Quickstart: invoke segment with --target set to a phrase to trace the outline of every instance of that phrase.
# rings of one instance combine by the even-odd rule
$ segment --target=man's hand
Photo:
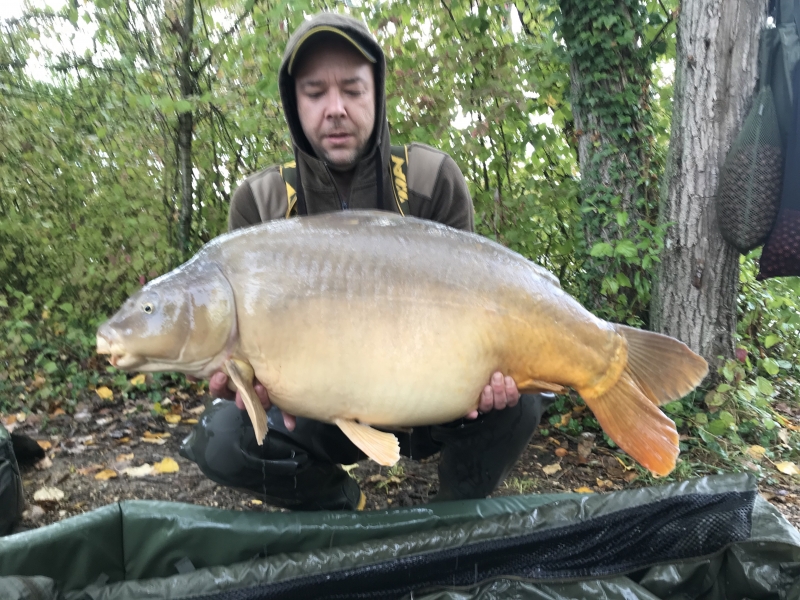
[[[238,391],[234,392],[228,388],[228,377],[223,371],[219,371],[211,375],[209,382],[209,391],[211,396],[215,398],[222,398],[230,400],[235,400],[236,406],[242,410],[246,410],[241,395]],[[263,407],[267,412],[272,406],[268,392],[264,386],[256,380],[254,383],[254,389]],[[290,431],[294,431],[296,420],[294,416],[284,412],[283,415],[285,427]]]
[[[489,384],[486,385],[481,395],[478,409],[471,412],[466,415],[466,419],[476,419],[478,415],[493,410],[499,410],[509,407],[515,406],[519,401],[520,395],[515,382],[511,377],[505,376],[499,372],[495,372],[492,376]]]

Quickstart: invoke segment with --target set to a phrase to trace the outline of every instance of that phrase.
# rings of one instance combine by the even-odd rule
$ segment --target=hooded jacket
[[[288,41],[279,73],[279,87],[285,116],[292,139],[297,171],[298,196],[302,195],[308,215],[347,209],[381,209],[401,212],[395,199],[392,184],[391,144],[386,111],[385,83],[386,79],[386,61],[382,49],[362,23],[348,16],[325,12],[303,23],[292,35]],[[341,197],[331,174],[331,167],[316,156],[302,129],[298,115],[294,79],[289,73],[290,61],[311,30],[320,26],[336,28],[356,41],[376,59],[374,66],[376,103],[374,128],[365,153],[356,166],[348,199]],[[450,155],[423,144],[413,143],[408,145],[408,207],[410,215],[440,222],[462,230],[472,231],[474,226],[472,202],[462,173]],[[249,176],[234,192],[229,213],[229,230],[289,216],[288,197],[278,164]]]

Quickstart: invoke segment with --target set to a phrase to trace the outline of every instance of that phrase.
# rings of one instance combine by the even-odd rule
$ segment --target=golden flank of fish
[[[266,385],[273,403],[288,413],[337,424],[358,447],[380,464],[392,464],[400,458],[396,436],[373,428],[409,427],[453,421],[476,409],[482,388],[496,370],[512,376],[523,393],[572,387],[582,396],[609,437],[650,471],[663,476],[673,470],[678,453],[678,436],[673,422],[657,407],[688,394],[706,377],[707,363],[677,339],[599,320],[561,289],[554,275],[493,241],[432,222],[380,213],[351,211],[272,222],[224,235],[207,244],[189,262],[146,285],[97,331],[97,352],[110,355],[111,363],[124,370],[181,372],[203,378],[222,368],[242,393],[260,444],[266,433],[266,417],[253,389],[254,377]]]

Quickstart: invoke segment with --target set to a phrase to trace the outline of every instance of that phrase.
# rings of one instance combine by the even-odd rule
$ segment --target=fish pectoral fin
[[[374,461],[383,466],[391,466],[397,463],[400,457],[398,439],[392,434],[376,430],[371,427],[352,420],[342,419],[336,419],[334,422],[355,445]]]
[[[594,397],[582,396],[603,429],[616,444],[643,466],[656,475],[665,476],[674,469],[679,451],[679,438],[674,422],[657,407],[640,389],[635,381],[625,372],[615,385],[607,393]]]
[[[231,358],[224,363],[223,370],[227,373],[241,395],[244,404],[254,429],[258,445],[262,445],[268,429],[266,412],[254,388],[255,375],[252,366],[247,362]]]
[[[539,380],[531,380],[533,379],[520,382],[517,383],[517,387],[520,393],[531,394],[546,392],[551,392],[559,394],[564,393],[566,388],[563,386],[556,384]]]

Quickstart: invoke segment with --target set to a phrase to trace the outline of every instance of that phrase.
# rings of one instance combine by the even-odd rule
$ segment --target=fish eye
[[[154,311],[154,307],[152,303],[149,302],[142,305],[142,309],[146,314],[150,314]]]

